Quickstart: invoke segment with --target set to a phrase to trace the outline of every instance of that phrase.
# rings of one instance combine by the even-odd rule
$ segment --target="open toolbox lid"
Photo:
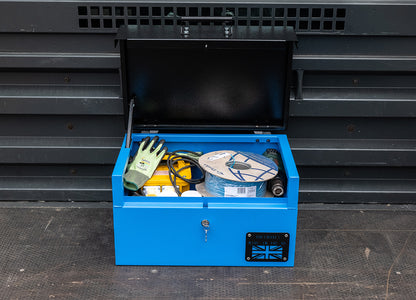
[[[132,131],[195,132],[247,132],[260,131],[275,132],[286,128],[289,108],[289,89],[293,42],[297,40],[294,30],[290,27],[253,27],[191,26],[187,27],[179,26],[123,26],[119,30],[116,40],[120,45],[121,65],[121,83],[126,117],[130,113],[130,120],[126,124]]]

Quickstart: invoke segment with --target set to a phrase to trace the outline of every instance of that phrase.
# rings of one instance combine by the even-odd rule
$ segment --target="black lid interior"
[[[161,27],[144,30],[134,26],[122,29],[119,34],[122,62],[122,81],[123,95],[126,108],[131,98],[135,99],[133,130],[142,130],[185,131],[185,132],[226,130],[228,132],[262,130],[272,131],[284,129],[287,121],[289,98],[289,76],[291,68],[292,50],[292,43],[295,39],[294,31],[288,28],[266,31],[234,29],[232,37],[225,38],[220,26],[205,32],[191,27],[191,36],[183,38],[174,27],[170,30]]]

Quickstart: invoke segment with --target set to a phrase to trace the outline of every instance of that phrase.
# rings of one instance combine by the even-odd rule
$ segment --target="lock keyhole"
[[[206,219],[205,219],[201,221],[201,224],[203,228],[205,235],[205,242],[207,242],[207,235],[210,228],[210,222]]]

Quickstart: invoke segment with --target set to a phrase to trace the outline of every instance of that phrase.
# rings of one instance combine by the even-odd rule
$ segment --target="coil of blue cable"
[[[277,165],[272,161],[259,154],[248,152],[229,150],[221,150],[207,153],[199,158],[199,163],[206,173],[205,186],[206,191],[213,196],[218,197],[264,197],[266,190],[266,181],[274,177],[278,171]]]

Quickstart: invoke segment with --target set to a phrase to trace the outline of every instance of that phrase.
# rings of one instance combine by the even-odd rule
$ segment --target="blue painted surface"
[[[192,198],[152,198],[127,196],[123,188],[122,176],[126,169],[128,157],[137,151],[137,143],[148,134],[133,134],[131,150],[122,147],[112,176],[114,225],[116,260],[116,265],[195,265],[228,266],[294,266],[299,178],[286,135],[256,135],[224,134],[220,135],[202,134],[157,134],[161,139],[165,139],[170,152],[182,149],[207,152],[219,150],[238,150],[262,154],[268,148],[277,148],[281,153],[288,181],[288,188],[283,198],[218,198],[214,197]],[[289,255],[287,262],[250,262],[245,259],[246,236],[247,232],[284,232],[290,235]],[[205,243],[205,234],[200,222],[205,219],[210,221],[210,229]]]

